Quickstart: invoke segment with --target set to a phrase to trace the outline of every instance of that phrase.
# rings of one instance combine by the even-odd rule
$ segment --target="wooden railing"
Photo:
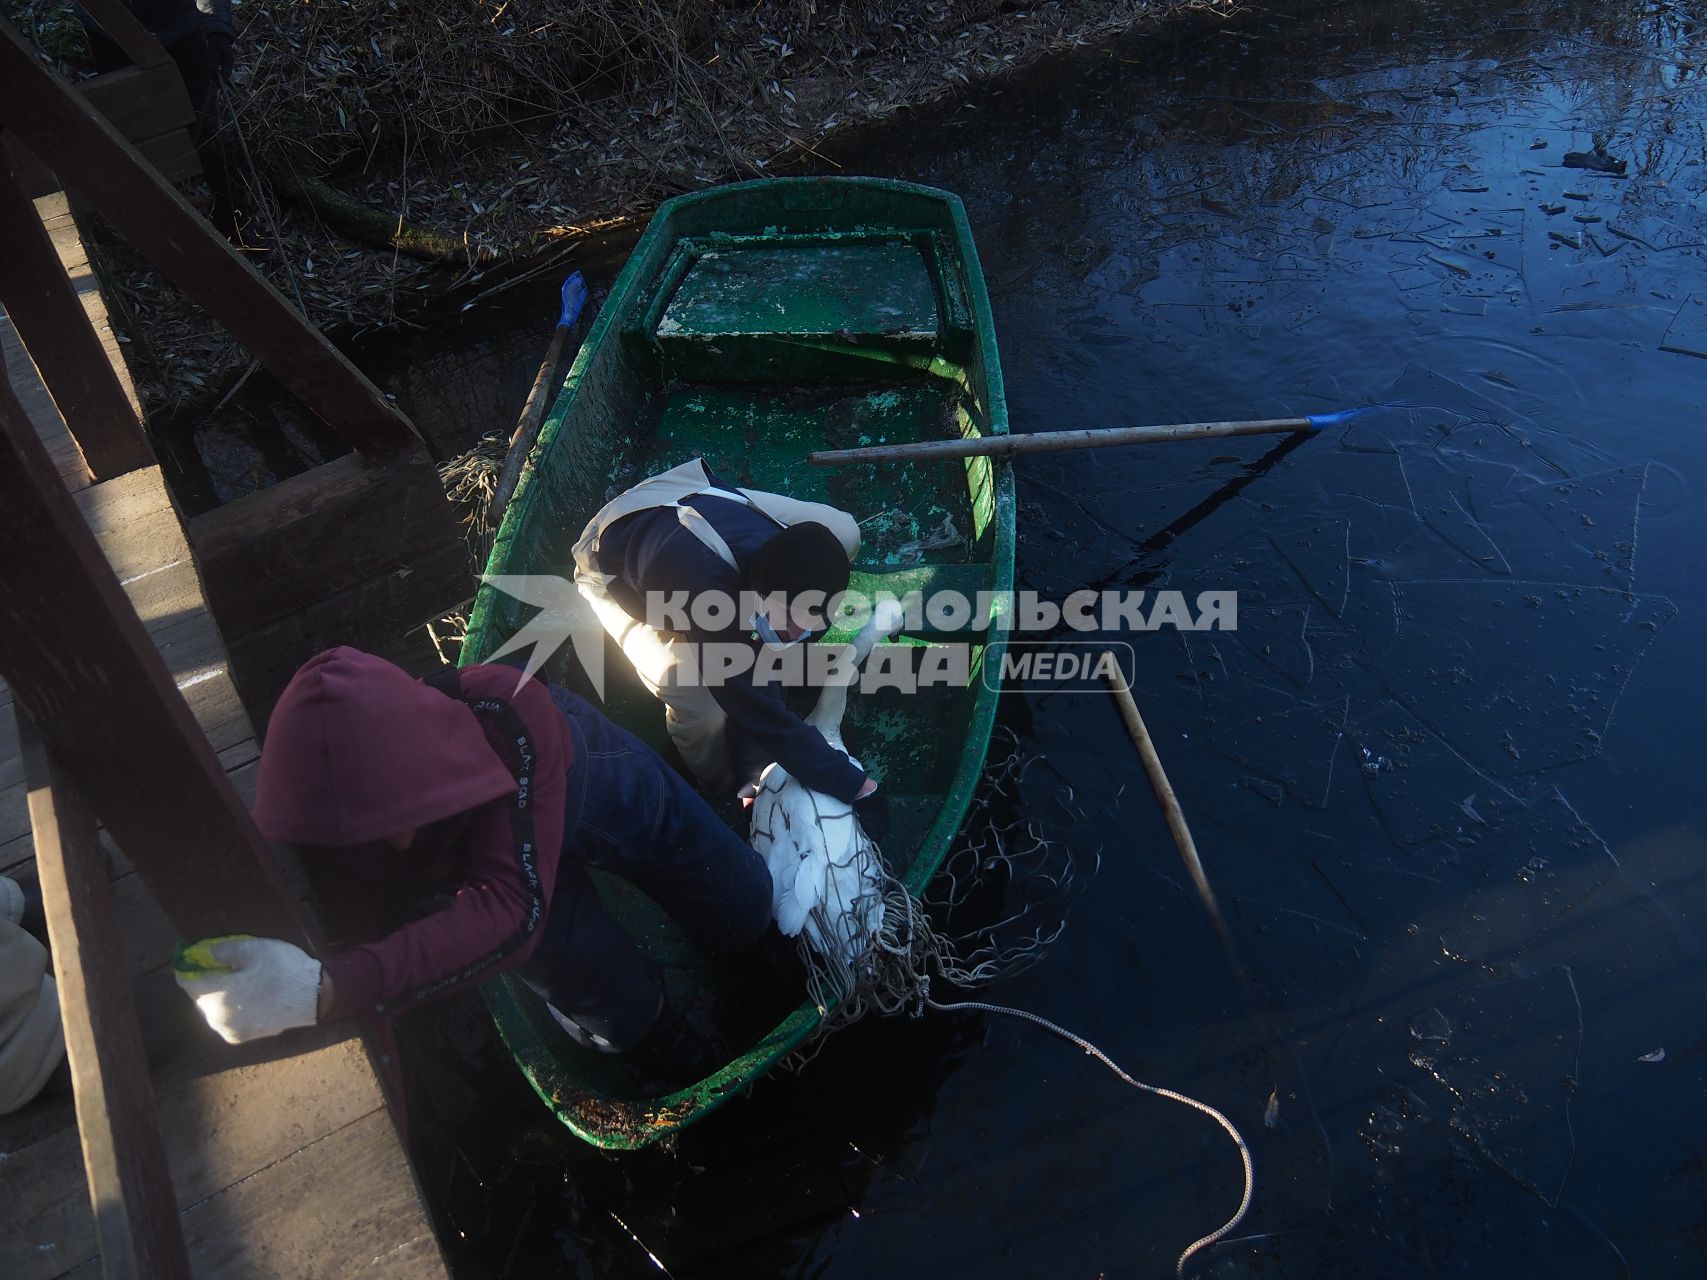
[[[145,159],[168,180],[176,183],[201,173],[201,166],[194,138],[198,118],[174,59],[121,0],[92,0],[82,7],[129,59],[133,65],[77,82],[76,90],[121,130]],[[61,189],[50,169],[20,148],[13,154],[26,192],[33,197]]]
[[[154,463],[155,457],[137,421],[136,412],[85,313],[75,287],[63,270],[60,259],[27,191],[23,176],[10,149],[0,145],[0,243],[7,247],[0,255],[0,301],[28,351],[64,420],[69,424],[92,478],[99,482]]]
[[[106,865],[93,816],[73,785],[56,767],[27,714],[19,712],[19,726],[38,872],[53,955],[67,1063],[72,1076],[78,1129],[104,1275],[164,1280],[187,1280],[191,1274],[173,1187],[156,1116],[155,1102],[128,974],[118,946],[119,934]]]
[[[96,107],[40,61],[34,51],[10,25],[0,19],[0,134],[22,145],[52,170],[70,195],[98,212],[118,233],[222,325],[289,389],[355,450],[372,459],[389,460],[421,451],[422,443],[410,422],[232,246],[214,231]],[[0,264],[18,256],[35,255],[33,264],[0,267],[0,302],[32,312],[37,340],[18,328],[36,361],[67,333],[63,298],[32,309],[28,283],[47,269],[26,240],[26,254],[14,255],[9,244]],[[88,418],[80,416],[72,431],[87,459],[136,448],[106,437],[117,429],[111,414]],[[76,400],[78,388],[56,361],[56,381],[41,370],[56,403]],[[15,210],[28,200],[14,165],[8,165],[3,203]],[[118,0],[90,0],[87,7],[105,25]]]
[[[189,1268],[113,914],[96,821],[131,861],[181,938],[245,931],[315,946],[319,940],[76,507],[5,376],[0,369],[0,668],[20,723],[32,825],[51,937],[85,1164],[106,1275],[178,1278]],[[358,452],[363,483],[394,488],[433,473],[415,429],[364,376],[208,226],[95,105],[50,71],[10,26],[0,20],[0,300],[97,482],[154,462],[143,428],[32,204],[20,144],[215,318]],[[324,512],[306,523],[312,538],[291,540],[302,509],[273,500],[267,526],[281,547],[307,547],[297,572],[312,581],[326,536]],[[128,11],[114,0],[85,0],[86,8],[122,43]],[[232,516],[219,563],[239,559],[242,533],[261,527]],[[427,513],[449,530],[455,522],[435,486]],[[177,74],[139,46],[138,72]],[[353,505],[366,495],[343,474],[337,474]]]
[[[189,1275],[126,970],[117,948],[105,859],[94,836],[97,817],[141,874],[182,937],[241,930],[312,943],[311,932],[276,863],[188,709],[5,377],[0,375],[0,673],[10,688],[22,738],[30,813],[53,952],[85,1164],[106,1275],[177,1277]]]
[[[376,647],[442,614],[468,591],[445,589],[467,564],[456,513],[442,495],[427,448],[406,417],[187,204],[112,122],[42,62],[13,29],[0,20],[0,253],[0,295],[94,479],[108,479],[154,460],[134,409],[102,356],[31,206],[19,156],[48,161],[76,205],[93,210],[218,321],[354,451],[347,456],[205,513],[188,526],[210,607],[226,637],[234,680],[259,725],[294,667],[320,648],[341,642]],[[89,0],[85,8],[112,33],[130,14],[118,0]]]

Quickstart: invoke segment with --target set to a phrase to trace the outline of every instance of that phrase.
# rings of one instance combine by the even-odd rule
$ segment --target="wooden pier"
[[[191,1267],[195,1276],[431,1276],[445,1274],[437,1245],[366,1050],[348,1026],[236,1050],[197,1026],[193,1009],[171,981],[170,960],[178,935],[131,864],[110,843],[105,849],[118,921],[120,953],[134,988],[153,1067],[154,1094]],[[9,319],[0,315],[7,379],[215,753],[245,802],[251,790],[259,746],[233,682],[181,522],[156,464],[96,483]],[[71,1098],[47,1097],[0,1122],[0,1273],[12,1280],[47,1280],[85,1267],[97,1254],[97,1239]],[[35,861],[18,735],[9,692],[0,687],[0,871],[32,878]],[[128,397],[135,395],[62,194],[36,204]]]
[[[412,426],[192,212],[136,148],[84,98],[49,73],[3,21],[0,28],[0,350],[0,672],[12,685],[0,684],[0,872],[42,883],[74,1091],[53,1089],[0,1122],[0,1277],[42,1280],[74,1273],[171,1277],[438,1277],[447,1271],[369,1047],[350,1025],[316,1027],[233,1049],[215,1037],[171,979],[171,955],[179,940],[244,930],[316,944],[314,913],[293,866],[260,838],[247,814],[259,752],[252,710],[266,711],[284,670],[327,642],[364,639],[352,620],[380,598],[426,609],[397,588],[398,539],[450,546],[456,527]],[[137,398],[64,193],[36,197],[49,170],[219,318],[358,452],[210,520],[204,546],[186,528],[141,427]],[[408,502],[411,518],[351,550],[330,534],[354,511],[380,526],[387,496]],[[232,616],[254,653],[248,703],[218,622]],[[127,28],[139,70],[159,79],[164,56]],[[117,35],[129,14],[111,0],[89,0],[87,8]]]

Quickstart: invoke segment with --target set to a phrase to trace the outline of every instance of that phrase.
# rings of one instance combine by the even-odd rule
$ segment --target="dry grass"
[[[1005,0],[330,0],[250,0],[240,10],[239,65],[223,139],[244,170],[308,173],[402,222],[431,229],[466,245],[468,263],[451,269],[348,241],[307,213],[267,197],[256,229],[279,243],[265,270],[319,325],[393,323],[415,311],[415,300],[469,273],[644,213],[668,195],[731,179],[763,175],[814,150],[839,129],[938,100],[1056,50],[1097,40],[1147,17],[1225,0],[1051,0],[1024,8]],[[247,357],[139,263],[126,274],[141,348],[155,353],[157,368],[140,370],[143,393],[156,405],[195,399],[245,365]]]

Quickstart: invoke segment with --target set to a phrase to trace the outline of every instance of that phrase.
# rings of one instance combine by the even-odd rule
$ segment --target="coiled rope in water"
[[[1040,1016],[1025,1010],[979,1001],[938,1002],[926,993],[923,1004],[940,1011],[978,1011],[1014,1017],[1031,1022],[1074,1044],[1100,1061],[1125,1083],[1135,1088],[1182,1104],[1213,1118],[1227,1133],[1237,1146],[1243,1166],[1243,1194],[1236,1212],[1221,1227],[1190,1244],[1181,1254],[1176,1263],[1176,1276],[1183,1279],[1186,1263],[1193,1255],[1223,1239],[1236,1228],[1248,1212],[1254,1193],[1254,1166],[1248,1146],[1234,1124],[1221,1112],[1208,1104],[1173,1090],[1140,1081],[1129,1074],[1091,1042]]]

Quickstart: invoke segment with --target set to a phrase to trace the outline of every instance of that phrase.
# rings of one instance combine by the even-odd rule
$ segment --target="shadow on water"
[[[858,1219],[874,1185],[911,1183],[932,1142],[931,1097],[977,1045],[977,1026],[945,1019],[875,1023],[827,1045],[802,1076],[780,1073],[682,1137],[675,1148],[608,1155],[586,1146],[553,1122],[495,1045],[482,1003],[471,997],[413,1019],[404,1047],[411,1066],[412,1142],[457,1275],[642,1275],[650,1270],[710,1277],[784,1274],[842,1219]],[[826,1081],[859,1093],[870,1106],[827,1109],[819,1087]],[[906,1068],[872,1072],[871,1063],[908,1064]]]
[[[1258,1162],[1257,1205],[1240,1235],[1195,1262],[1195,1274],[1283,1276],[1702,1275],[1707,1263],[1707,1151],[1700,1136],[1707,838],[1695,727],[1703,721],[1703,401],[1707,399],[1707,36],[1697,7],[1674,3],[1276,4],[1188,21],[1054,61],[960,103],[841,144],[842,166],[950,187],[965,197],[993,295],[1015,429],[1271,416],[1405,402],[1307,440],[1217,441],[1023,461],[1021,584],[1058,597],[1085,585],[1239,591],[1237,631],[1140,633],[1137,691],[1259,993],[1253,1010],[1199,910],[1111,707],[1085,693],[1014,690],[1003,714],[1070,781],[1087,816],[1064,836],[1102,867],[1046,963],[989,994],[1081,1031],[1141,1077],[1203,1095],[1244,1127]],[[968,1016],[855,1028],[799,1075],[768,1081],[667,1152],[604,1157],[557,1135],[466,1011],[428,1026],[412,1061],[438,1061],[417,1142],[462,1275],[1141,1276],[1166,1274],[1182,1245],[1223,1220],[1238,1195],[1234,1152],[1201,1118],[1131,1093],[1061,1045]],[[466,365],[524,377],[545,338],[492,323]]]

